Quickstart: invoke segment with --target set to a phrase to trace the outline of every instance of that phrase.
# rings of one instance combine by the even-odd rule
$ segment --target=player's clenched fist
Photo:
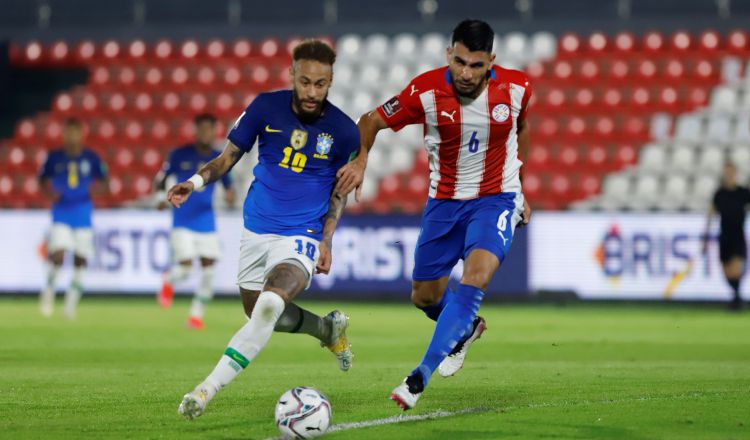
[[[175,208],[179,208],[188,198],[192,192],[194,188],[194,184],[190,181],[186,181],[178,184],[174,186],[169,190],[167,195],[167,199]]]

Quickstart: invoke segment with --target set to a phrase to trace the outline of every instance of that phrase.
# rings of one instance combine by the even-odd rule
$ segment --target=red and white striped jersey
[[[495,65],[490,71],[490,79],[484,91],[474,100],[457,97],[452,87],[450,73],[447,67],[432,70],[415,77],[403,91],[378,108],[378,112],[393,130],[397,131],[407,125],[420,123],[424,125],[424,140],[429,158],[431,183],[429,193],[430,198],[463,200],[506,192],[522,192],[519,174],[522,164],[518,154],[518,124],[524,120],[532,91],[528,77],[521,71],[505,69]]]

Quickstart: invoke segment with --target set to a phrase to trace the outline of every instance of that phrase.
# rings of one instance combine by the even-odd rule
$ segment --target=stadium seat
[[[697,162],[697,170],[714,175],[718,175],[722,168],[724,163],[724,152],[720,147],[708,146],[702,149],[699,155],[699,159]]]
[[[682,175],[677,174],[667,177],[663,190],[658,200],[658,208],[662,210],[678,210],[684,207],[688,193],[688,180]]]
[[[655,175],[647,174],[637,175],[634,187],[632,197],[630,197],[626,204],[630,209],[637,210],[648,210],[656,207],[658,201],[661,193],[659,180]]]
[[[640,169],[646,172],[658,173],[666,166],[666,152],[664,148],[658,145],[653,145],[643,148],[640,152],[640,162],[639,160]]]
[[[681,173],[690,173],[693,168],[694,170],[696,157],[695,152],[692,148],[686,147],[684,148],[679,148],[673,149],[670,162],[670,166],[671,170]]]

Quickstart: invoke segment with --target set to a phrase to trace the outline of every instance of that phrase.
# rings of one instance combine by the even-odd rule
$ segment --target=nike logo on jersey
[[[265,131],[269,133],[275,133],[282,132],[282,130],[274,129],[271,128],[270,125],[266,125],[265,127]]]
[[[411,96],[419,90],[415,88],[415,85],[411,85],[411,89],[410,96]]]
[[[456,110],[452,111],[454,112],[448,113],[445,111],[441,111],[440,115],[443,116],[447,117],[453,122],[455,122],[454,117]]]

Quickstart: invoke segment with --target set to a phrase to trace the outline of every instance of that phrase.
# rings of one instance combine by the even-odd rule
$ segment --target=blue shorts
[[[493,253],[502,263],[510,247],[516,225],[521,220],[523,211],[523,195],[515,193],[501,193],[496,195],[467,200],[445,200],[429,199],[423,214],[420,233],[415,250],[415,263],[412,278],[416,281],[436,280],[450,274],[459,259],[465,259],[473,249],[483,249]]]

